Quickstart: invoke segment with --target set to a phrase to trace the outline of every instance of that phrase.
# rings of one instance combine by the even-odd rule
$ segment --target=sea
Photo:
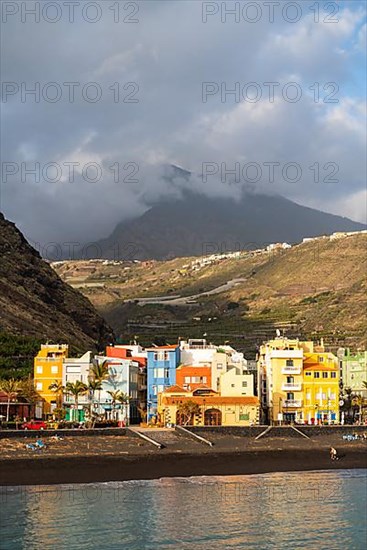
[[[106,549],[153,550],[167,549],[208,550],[224,549],[267,550],[303,549],[312,550],[365,550],[367,546],[367,469],[279,473],[243,476],[212,477],[166,478],[155,480],[45,486],[0,487],[0,550],[102,550]]]

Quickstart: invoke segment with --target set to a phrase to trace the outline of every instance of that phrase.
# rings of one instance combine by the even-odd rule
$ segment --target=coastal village
[[[46,427],[77,426],[85,427],[142,425],[148,427],[201,426],[242,426],[300,424],[313,425],[362,424],[366,423],[367,389],[367,350],[352,351],[340,347],[336,355],[327,350],[323,342],[304,341],[284,336],[277,330],[275,337],[261,344],[255,360],[249,360],[228,344],[216,345],[203,339],[181,339],[175,344],[144,348],[135,341],[124,345],[107,345],[104,354],[97,355],[88,350],[81,357],[70,357],[68,344],[43,343],[34,361],[34,392],[31,400],[23,396],[20,383],[9,380],[0,384],[0,415],[4,422],[16,421],[17,425],[30,420],[47,422]]]

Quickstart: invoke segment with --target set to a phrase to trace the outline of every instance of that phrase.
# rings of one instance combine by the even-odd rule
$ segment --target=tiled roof
[[[164,393],[189,393],[187,390],[177,385],[174,385],[167,388],[166,388]]]

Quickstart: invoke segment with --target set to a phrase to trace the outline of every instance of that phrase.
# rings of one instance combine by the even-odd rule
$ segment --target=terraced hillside
[[[287,249],[260,250],[206,257],[179,258],[168,261],[124,262],[104,261],[70,261],[54,264],[54,268],[65,281],[76,287],[88,297],[124,341],[138,335],[142,344],[149,344],[158,335],[172,342],[179,337],[202,337],[205,333],[208,340],[219,342],[227,340],[250,355],[255,353],[257,344],[274,333],[275,328],[284,329],[288,335],[295,334],[307,337],[324,337],[330,346],[348,345],[354,348],[367,345],[367,233],[320,237]]]

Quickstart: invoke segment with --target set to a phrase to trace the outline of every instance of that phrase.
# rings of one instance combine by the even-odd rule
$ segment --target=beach
[[[290,437],[267,437],[259,440],[224,434],[210,435],[214,445],[211,447],[197,441],[176,436],[169,445],[159,450],[149,443],[129,435],[121,436],[66,437],[61,440],[43,438],[47,448],[37,451],[26,449],[26,444],[29,438],[9,439],[4,438],[0,440],[1,455],[0,462],[0,485],[43,485],[153,479],[173,477],[256,474],[275,472],[367,468],[367,442],[362,440],[346,441],[338,434],[318,436],[309,439]],[[329,450],[331,446],[336,448],[341,459],[335,461],[330,460]]]

